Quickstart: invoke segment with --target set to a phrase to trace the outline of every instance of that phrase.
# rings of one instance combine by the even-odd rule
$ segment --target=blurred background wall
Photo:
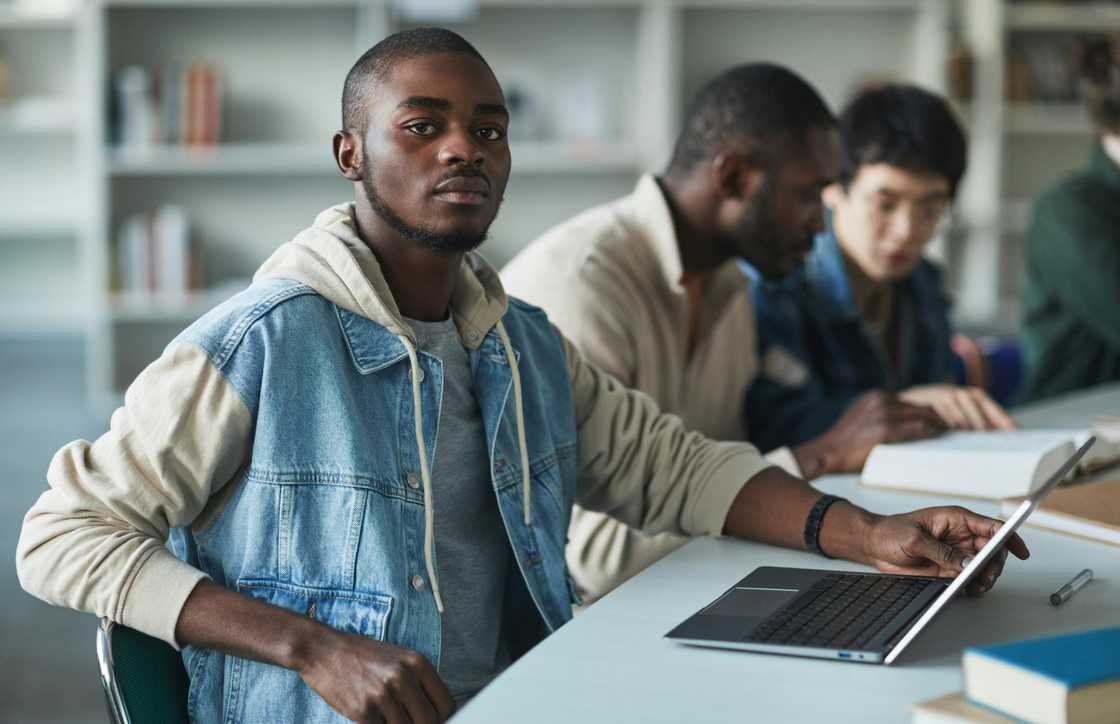
[[[318,211],[353,195],[331,162],[330,137],[338,126],[341,83],[356,56],[390,31],[423,23],[450,26],[475,44],[496,70],[513,113],[511,140],[514,169],[505,203],[483,253],[499,266],[546,228],[583,209],[627,193],[641,173],[662,168],[688,99],[710,76],[733,64],[761,59],[785,64],[808,77],[836,110],[862,84],[890,79],[911,81],[950,96],[970,134],[970,166],[952,217],[930,252],[947,267],[958,327],[976,335],[1014,335],[1018,324],[1023,235],[1033,196],[1087,159],[1093,138],[1079,102],[1072,63],[1079,37],[1120,31],[1120,5],[1114,2],[1019,2],[980,0],[0,0],[0,460],[8,490],[0,509],[0,721],[101,721],[91,617],[51,610],[19,592],[12,561],[21,516],[40,492],[51,453],[71,438],[97,436],[130,380],[187,323],[243,285],[270,251],[309,224]]]

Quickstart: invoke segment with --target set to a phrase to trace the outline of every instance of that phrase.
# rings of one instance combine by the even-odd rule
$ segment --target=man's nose
[[[912,211],[903,209],[898,211],[892,216],[890,228],[893,239],[899,243],[909,243],[916,227]]]
[[[446,165],[464,165],[479,166],[484,162],[485,158],[482,148],[473,134],[465,130],[453,130],[447,134],[445,142],[440,150],[439,157],[440,163]]]

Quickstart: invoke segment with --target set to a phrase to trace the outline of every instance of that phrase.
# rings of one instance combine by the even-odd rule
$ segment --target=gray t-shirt
[[[406,320],[416,334],[420,349],[441,359],[443,368],[443,392],[432,474],[436,563],[443,603],[440,675],[460,705],[475,694],[510,663],[510,654],[501,634],[503,592],[512,555],[491,482],[485,430],[474,389],[467,351],[463,346],[451,317],[435,323]]]

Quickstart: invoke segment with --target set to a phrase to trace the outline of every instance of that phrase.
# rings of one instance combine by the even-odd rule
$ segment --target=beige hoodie
[[[174,628],[186,598],[205,574],[174,557],[164,546],[170,528],[189,526],[200,532],[216,518],[235,487],[251,450],[253,421],[245,403],[202,350],[188,343],[177,343],[141,373],[127,391],[124,405],[113,414],[109,430],[94,442],[74,441],[57,452],[47,473],[49,488],[26,515],[17,550],[17,570],[23,588],[44,600],[103,616],[176,645]],[[564,345],[578,428],[579,456],[578,502],[585,508],[607,512],[632,526],[651,532],[674,531],[691,535],[720,535],[729,507],[743,484],[769,464],[748,444],[714,442],[684,428],[678,417],[662,415],[650,397],[628,389],[590,364],[565,340]],[[282,247],[259,269],[256,279],[289,278],[308,284],[332,303],[385,326],[404,342],[414,369],[417,363],[411,330],[401,318],[374,255],[357,235],[351,203],[320,213],[313,226]],[[500,323],[507,301],[495,271],[476,253],[465,256],[450,306],[464,345],[474,349],[495,326],[509,352],[509,340]],[[523,439],[519,375],[513,368],[519,427]],[[424,551],[430,567],[433,532],[429,513]],[[422,465],[427,509],[431,510],[430,473]],[[440,605],[438,582],[429,567],[435,601]],[[427,461],[419,434],[420,461]]]

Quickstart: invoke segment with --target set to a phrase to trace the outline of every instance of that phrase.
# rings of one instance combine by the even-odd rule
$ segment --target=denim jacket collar
[[[352,360],[357,370],[364,375],[376,371],[407,358],[407,350],[397,335],[385,327],[350,311],[336,306],[338,319]]]
[[[831,214],[826,216],[826,229],[815,236],[813,249],[804,265],[804,273],[808,284],[817,296],[822,297],[824,302],[823,309],[828,316],[839,319],[859,319],[860,313],[855,303],[842,252],[831,223]]]

